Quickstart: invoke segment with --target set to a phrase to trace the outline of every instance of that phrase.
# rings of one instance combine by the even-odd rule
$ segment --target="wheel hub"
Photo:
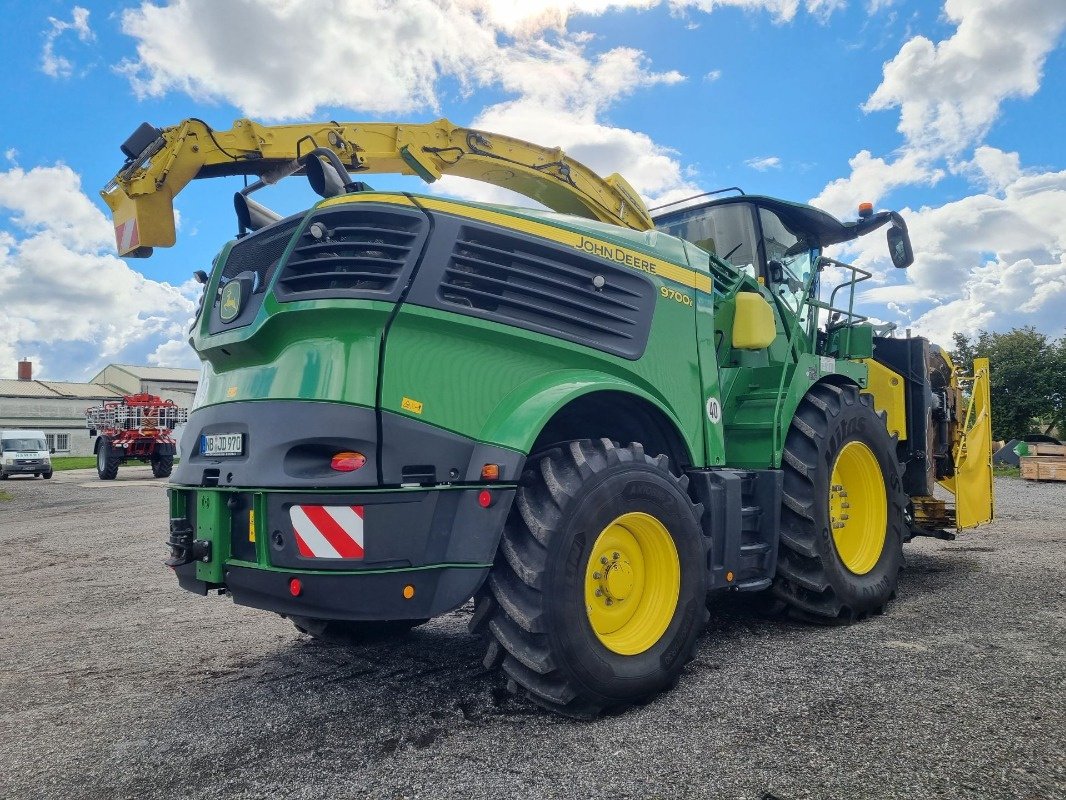
[[[600,533],[593,546],[586,569],[585,594],[586,610],[593,632],[608,649],[624,655],[634,655],[652,647],[666,631],[673,617],[680,591],[680,561],[670,533],[658,519],[641,512],[630,512],[617,518]]]
[[[862,442],[853,441],[847,443],[839,452],[833,466],[828,497],[829,524],[837,552],[845,567],[854,574],[862,575],[871,571],[877,563],[883,550],[887,530],[887,496],[880,466],[872,450]]]

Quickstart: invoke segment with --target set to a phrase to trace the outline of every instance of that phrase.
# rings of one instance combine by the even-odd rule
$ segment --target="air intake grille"
[[[459,307],[465,312],[542,332],[632,359],[640,357],[646,345],[656,293],[650,281],[632,270],[587,257],[578,251],[470,226],[462,226],[438,291],[443,307]]]
[[[296,216],[280,222],[274,227],[268,228],[240,240],[231,248],[222,273],[222,284],[246,271],[256,272],[258,276],[257,288],[264,286],[282,255],[300,221],[300,217]]]
[[[402,289],[401,277],[417,252],[425,223],[423,216],[361,207],[330,210],[315,214],[305,228],[278,279],[274,294],[282,301],[302,299],[364,297],[387,298]]]

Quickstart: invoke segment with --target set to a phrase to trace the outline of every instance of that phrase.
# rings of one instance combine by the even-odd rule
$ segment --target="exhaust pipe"
[[[276,212],[252,200],[240,191],[234,194],[234,206],[240,230],[238,236],[244,235],[248,231],[255,231],[281,220],[282,216]]]

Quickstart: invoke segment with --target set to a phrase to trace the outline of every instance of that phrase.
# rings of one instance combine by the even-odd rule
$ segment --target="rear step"
[[[744,591],[756,591],[770,587],[776,568],[783,474],[780,470],[753,470],[713,469],[687,471],[691,481],[690,490],[705,509],[701,524],[709,541],[707,564],[709,575],[709,589],[733,588]]]

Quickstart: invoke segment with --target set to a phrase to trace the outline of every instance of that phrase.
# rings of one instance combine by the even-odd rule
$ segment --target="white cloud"
[[[41,58],[41,70],[47,75],[57,78],[67,78],[73,74],[74,64],[67,58],[56,53],[56,43],[65,32],[72,31],[82,43],[88,43],[94,40],[95,36],[89,25],[89,9],[77,6],[73,6],[71,21],[67,22],[53,17],[47,18],[51,28],[45,32]]]
[[[82,191],[78,174],[61,164],[27,170],[16,168],[0,173],[0,208],[8,209],[13,230],[0,232],[0,297],[4,298],[5,321],[4,340],[0,348],[0,375],[14,375],[16,355],[45,351],[48,355],[47,376],[57,378],[84,377],[86,373],[120,354],[138,355],[183,336],[195,307],[193,283],[179,287],[148,279],[108,252],[114,245],[110,223]],[[37,374],[43,378],[46,371],[38,368]]]
[[[996,148],[983,145],[976,148],[972,160],[959,164],[959,171],[969,175],[991,192],[1000,192],[1021,176],[1020,157],[1017,152],[1008,153]]]
[[[936,44],[920,34],[909,39],[883,68],[883,80],[862,107],[868,112],[899,109],[898,129],[904,138],[900,148],[888,158],[876,157],[865,149],[850,160],[851,174],[828,184],[812,202],[836,215],[849,213],[859,201],[877,202],[900,186],[935,184],[949,170],[976,177],[983,184],[995,189],[1011,178],[1009,155],[998,156],[990,149],[978,148],[970,162],[960,158],[972,147],[980,144],[998,117],[1004,100],[1033,95],[1039,87],[1044,63],[1066,25],[1066,3],[1043,0],[946,0],[943,15],[957,26],[952,35]]]
[[[705,74],[704,80],[708,82],[715,82],[721,78],[722,72],[720,69],[714,69]]]
[[[778,169],[782,166],[780,157],[774,156],[766,156],[764,157],[758,157],[746,160],[744,163],[751,168],[758,171],[766,171],[770,169]]]
[[[945,175],[945,170],[931,166],[919,153],[905,151],[892,162],[874,156],[867,150],[862,150],[848,162],[851,170],[849,176],[831,181],[811,203],[839,217],[853,216],[860,202],[870,202],[878,205],[884,196],[896,187],[909,185],[934,185]]]
[[[900,109],[899,129],[909,146],[921,149],[931,156],[955,154],[983,138],[998,115],[1002,102],[1011,97],[1029,97],[1038,89],[1045,60],[1066,24],[1066,3],[1046,0],[945,0],[944,16],[958,26],[952,37],[935,44],[924,36],[915,36],[903,45],[898,54],[884,66],[883,80],[863,107],[868,111]]]
[[[1066,171],[1028,174],[1020,169],[999,195],[977,194],[939,206],[903,211],[915,250],[915,264],[903,273],[890,266],[883,236],[875,233],[851,245],[848,254],[856,264],[874,271],[877,285],[860,293],[861,303],[885,305],[898,321],[942,344],[950,344],[952,331],[973,333],[982,328],[1004,330],[1014,326],[1032,324],[1056,337],[1066,331],[1066,235]]]

